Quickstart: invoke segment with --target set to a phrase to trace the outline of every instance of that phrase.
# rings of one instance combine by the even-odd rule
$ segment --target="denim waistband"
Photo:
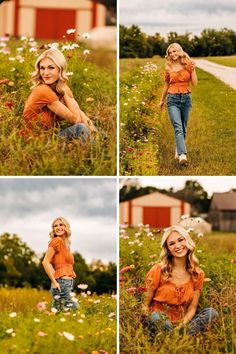
[[[191,96],[191,93],[168,93],[168,96],[171,96],[169,95],[178,97],[185,96]]]

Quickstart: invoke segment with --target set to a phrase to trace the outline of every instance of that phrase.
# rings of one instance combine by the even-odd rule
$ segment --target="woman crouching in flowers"
[[[51,241],[50,241],[42,264],[48,276],[52,281],[50,290],[53,298],[51,309],[55,311],[67,310],[71,309],[76,310],[78,307],[77,299],[73,297],[73,293],[74,279],[76,275],[73,269],[74,260],[73,256],[70,252],[70,237],[71,235],[70,226],[67,220],[62,217],[58,217],[53,221],[50,235]]]
[[[204,281],[204,273],[198,265],[199,263],[194,254],[195,244],[186,230],[180,224],[169,228],[164,232],[161,243],[162,250],[160,257],[160,263],[153,266],[146,276],[146,287],[145,298],[143,304],[143,312],[146,317],[145,322],[150,329],[156,329],[158,325],[165,330],[172,331],[176,324],[179,328],[186,327],[186,332],[191,335],[195,335],[206,330],[209,324],[219,316],[214,308],[204,308],[197,313],[198,304]]]
[[[20,131],[22,136],[34,135],[34,128],[39,129],[49,129],[54,127],[63,119],[72,125],[61,131],[60,136],[69,139],[74,138],[78,138],[84,143],[90,138],[91,132],[96,131],[95,127],[91,121],[80,108],[67,84],[68,80],[66,72],[67,64],[64,56],[61,51],[55,48],[51,48],[42,53],[38,58],[35,67],[35,71],[32,75],[31,81],[33,85],[32,91],[25,104],[23,115],[26,127]]]

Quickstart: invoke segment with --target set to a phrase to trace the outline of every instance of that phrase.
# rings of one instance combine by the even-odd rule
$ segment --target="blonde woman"
[[[196,314],[204,279],[204,273],[198,264],[198,261],[194,254],[195,245],[189,234],[182,226],[177,225],[169,228],[164,232],[161,243],[162,250],[160,257],[160,263],[153,266],[146,276],[146,285],[147,289],[145,298],[143,304],[143,312],[146,316],[146,324],[151,328],[155,328],[159,323],[165,330],[172,331],[175,325],[186,327],[187,333],[194,335],[205,330],[210,323],[218,317],[217,312],[212,308],[207,308],[203,309],[197,314]]]
[[[187,150],[185,141],[187,128],[187,123],[189,118],[189,114],[192,106],[190,83],[194,86],[197,86],[198,81],[195,69],[195,63],[190,58],[187,53],[184,52],[181,46],[177,43],[173,43],[168,46],[166,53],[166,58],[167,62],[166,65],[165,82],[160,103],[161,110],[163,109],[167,95],[167,101],[168,113],[174,130],[176,145],[175,159],[178,159],[180,165],[187,165]]]
[[[53,298],[52,309],[56,309],[58,311],[72,309],[76,310],[78,306],[77,302],[72,293],[74,284],[74,279],[76,275],[73,269],[74,260],[73,256],[70,252],[70,237],[71,235],[70,226],[67,220],[62,217],[57,217],[52,223],[52,228],[50,235],[51,240],[42,263],[45,270],[48,276],[51,280],[51,288],[50,290]]]
[[[26,135],[33,135],[34,128],[47,129],[54,127],[56,123],[63,119],[73,125],[60,132],[60,136],[68,138],[80,138],[84,143],[90,136],[90,132],[96,130],[92,122],[79,107],[68,85],[68,78],[66,74],[66,70],[67,66],[65,58],[61,51],[55,48],[52,48],[45,51],[39,56],[35,65],[35,71],[32,75],[31,81],[33,84],[32,91],[25,104],[23,115],[26,125]]]

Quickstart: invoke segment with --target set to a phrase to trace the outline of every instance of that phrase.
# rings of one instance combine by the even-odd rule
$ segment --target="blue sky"
[[[159,33],[164,36],[168,33],[172,31],[182,34],[188,31],[194,34],[199,35],[202,30],[206,28],[212,28],[219,29],[225,27],[236,30],[236,1],[234,0],[179,0],[147,0],[120,0],[119,4],[120,10],[120,23],[127,26],[134,24],[138,25],[144,33],[152,34]]]
[[[72,251],[78,251],[88,261],[95,259],[100,259],[105,262],[112,261],[116,261],[116,179],[112,178],[0,178],[0,198],[1,202],[0,217],[0,236],[5,232],[14,233],[21,237],[37,254],[43,253],[47,248],[52,220],[59,216],[64,216],[70,223],[72,232],[71,241],[71,247]]]

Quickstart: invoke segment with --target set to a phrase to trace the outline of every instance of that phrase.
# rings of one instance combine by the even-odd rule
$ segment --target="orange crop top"
[[[73,269],[74,259],[73,255],[70,252],[66,247],[63,241],[60,237],[54,237],[51,242],[50,242],[48,247],[52,247],[55,251],[55,253],[52,259],[52,265],[55,270],[55,274],[54,275],[55,279],[57,279],[61,277],[66,276],[74,278],[76,277],[76,275]]]
[[[204,273],[201,269],[194,279],[191,279],[187,282],[177,287],[176,284],[168,280],[163,279],[163,276],[161,272],[161,268],[159,264],[155,264],[150,270],[147,274],[146,279],[146,287],[151,288],[155,291],[153,299],[151,305],[151,312],[158,311],[164,312],[169,318],[173,323],[175,323],[182,319],[186,313],[189,306],[193,299],[195,289],[202,291],[204,277]]]
[[[191,92],[189,84],[190,82],[192,71],[194,70],[194,66],[191,62],[190,64],[186,65],[186,67],[180,70],[176,71],[169,71],[169,70],[165,72],[165,82],[169,85],[167,93],[189,93]]]

